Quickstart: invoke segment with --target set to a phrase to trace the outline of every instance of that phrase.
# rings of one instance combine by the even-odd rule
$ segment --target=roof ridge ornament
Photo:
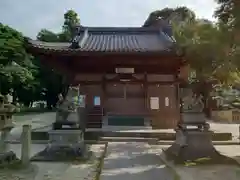
[[[89,36],[88,30],[87,27],[84,31],[84,32],[83,36],[79,42],[79,46],[81,49],[84,45],[86,41]]]
[[[82,27],[77,27],[77,33],[75,37],[73,38],[70,48],[75,49],[82,48],[84,45],[89,35],[87,27],[84,31],[84,33],[82,36],[81,33],[80,28]]]

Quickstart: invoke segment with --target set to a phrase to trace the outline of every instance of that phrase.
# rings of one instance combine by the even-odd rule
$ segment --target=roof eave
[[[28,47],[28,48],[30,52],[34,53],[49,54],[53,54],[66,55],[71,56],[71,55],[75,56],[96,55],[142,55],[161,56],[182,56],[181,52],[176,52],[175,50],[171,49],[167,51],[168,50],[160,51],[83,51],[76,49],[56,49],[42,48],[31,46]]]

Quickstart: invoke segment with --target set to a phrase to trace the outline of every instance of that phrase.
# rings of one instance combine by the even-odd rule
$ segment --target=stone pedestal
[[[49,143],[46,148],[42,151],[40,152],[31,159],[34,161],[68,161],[87,158],[88,154],[87,149],[82,136],[83,135],[80,129],[76,130],[71,129],[67,130],[66,129],[64,130],[53,130],[49,132]]]
[[[75,130],[73,129],[78,129],[79,131],[79,126],[77,122],[73,121],[57,121],[53,123],[52,126],[53,130],[63,130],[61,129],[67,130],[71,129]]]
[[[206,120],[204,113],[200,112],[184,112],[182,113],[181,114],[181,120],[179,124],[178,125],[179,128],[183,130],[188,130],[189,128],[187,127],[191,126],[190,130],[191,128],[192,130],[194,126],[195,128],[193,129],[204,131],[208,131],[210,127]]]
[[[195,129],[191,130],[190,129],[185,131],[181,129],[177,129],[179,130],[176,130],[176,140],[172,146],[165,150],[165,152],[168,158],[175,161],[175,163],[183,163],[187,161],[200,161],[198,160],[203,158],[206,159],[200,163],[217,163],[215,164],[222,163],[236,163],[231,159],[226,157],[217,152],[212,143],[212,132],[210,131],[200,131]]]
[[[22,146],[21,151],[21,159],[22,165],[26,166],[29,165],[30,161],[31,144],[31,125],[23,125],[23,130],[21,136],[21,142]]]
[[[86,113],[85,102],[85,96],[81,96],[79,92],[79,86],[75,87],[70,87],[67,94],[65,98],[60,100],[58,107],[58,111],[56,115],[56,120],[53,124],[53,129],[49,133],[49,143],[45,149],[41,152],[40,152],[32,158],[32,160],[39,161],[69,161],[79,159],[86,159],[88,156],[87,148],[84,142],[85,123],[86,119],[85,117]]]
[[[78,123],[80,128],[84,135],[85,132],[87,119],[87,111],[85,107],[84,108],[82,107],[78,107],[77,109],[78,119]]]
[[[14,162],[18,160],[15,153],[14,152],[10,150],[10,146],[8,142],[6,142],[10,134],[11,129],[9,128],[5,129],[2,129],[1,135],[0,154],[0,167],[4,166],[8,164],[12,164]]]
[[[18,160],[15,153],[14,152],[10,150],[9,143],[5,141],[7,141],[11,131],[14,126],[12,120],[12,115],[14,111],[14,107],[9,105],[9,107],[7,105],[0,107],[0,128],[1,132],[0,147],[0,167],[3,167],[9,164],[11,164]]]

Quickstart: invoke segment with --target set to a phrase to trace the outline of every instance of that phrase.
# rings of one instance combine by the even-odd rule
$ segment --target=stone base
[[[31,160],[34,161],[70,161],[78,159],[83,159],[87,157],[88,153],[87,154],[87,149],[82,136],[82,132],[79,130],[52,130],[54,131],[49,131],[49,140],[50,142],[45,149],[34,156]]]
[[[11,151],[4,153],[0,153],[0,167],[4,167],[14,163],[17,162],[19,162],[19,160],[16,155],[13,151]]]
[[[49,140],[51,144],[55,144],[58,145],[63,144],[64,146],[70,144],[77,144],[82,142],[83,140],[83,133],[78,129],[68,129],[64,130],[52,130],[48,132],[49,136]]]
[[[69,146],[71,145],[65,146],[55,146],[49,145],[42,151],[38,153],[30,159],[32,160],[30,161],[57,161],[55,162],[62,161],[68,161],[81,160],[85,160],[89,157],[89,153],[86,146],[82,144],[83,145],[75,146]]]
[[[222,155],[215,149],[212,143],[212,132],[210,131],[186,130],[188,131],[178,130],[176,132],[176,139],[173,145],[167,149],[166,148],[165,153],[169,159],[173,160],[176,163],[183,163],[189,161],[194,161],[198,162],[202,164],[225,164],[225,163],[229,164],[233,164],[237,163],[232,159]]]

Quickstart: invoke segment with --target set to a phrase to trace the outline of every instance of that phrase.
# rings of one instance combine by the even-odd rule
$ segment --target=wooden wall
[[[175,128],[179,119],[180,115],[179,104],[177,96],[177,84],[172,83],[166,84],[160,82],[174,82],[176,78],[172,75],[161,75],[153,74],[145,76],[145,81],[140,84],[131,84],[131,82],[126,85],[128,96],[129,97],[133,96],[127,100],[124,100],[122,90],[124,85],[119,82],[111,82],[103,81],[103,74],[83,74],[75,77],[75,81],[86,82],[86,84],[80,84],[81,89],[81,93],[86,94],[88,107],[93,107],[94,96],[101,96],[101,106],[111,113],[111,111],[116,111],[113,113],[126,114],[139,114],[140,115],[148,113],[153,127],[154,129],[158,129]],[[159,109],[153,111],[150,107],[150,101],[151,97],[159,97]],[[169,104],[167,107],[165,103],[165,98],[169,98]],[[144,78],[144,76],[138,75],[135,77]],[[108,77],[114,77],[114,75],[108,75]],[[94,82],[92,85],[91,81]],[[100,83],[94,84],[96,82]]]

